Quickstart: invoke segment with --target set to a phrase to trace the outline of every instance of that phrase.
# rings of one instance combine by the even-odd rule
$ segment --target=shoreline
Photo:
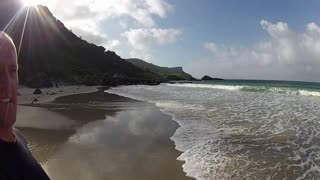
[[[143,168],[139,173],[139,169],[135,170],[137,172],[131,172],[130,166],[123,167],[133,174],[140,178],[145,177],[141,174],[148,172],[149,179],[154,174],[161,175],[161,179],[165,178],[170,179],[170,174],[175,174],[175,179],[194,179],[186,176],[182,168],[184,161],[176,159],[183,153],[175,149],[175,145],[171,138],[175,132],[179,127],[178,123],[168,114],[161,112],[160,108],[154,105],[151,109],[149,103],[103,92],[100,87],[80,88],[75,86],[64,91],[53,95],[46,94],[40,97],[38,102],[34,103],[19,103],[19,105],[28,108],[38,108],[47,110],[63,116],[75,122],[69,124],[66,129],[46,129],[38,130],[31,127],[22,127],[22,131],[35,141],[34,144],[45,141],[45,138],[38,140],[34,140],[45,134],[54,134],[60,131],[64,132],[62,139],[57,138],[52,141],[59,141],[55,145],[54,152],[48,153],[48,159],[44,160],[46,156],[44,152],[37,152],[44,162],[44,167],[49,171],[58,164],[61,163],[53,160],[58,153],[63,154],[61,149],[66,149],[72,138],[79,138],[77,134],[89,124],[96,123],[107,117],[101,116],[108,111],[111,118],[121,118],[129,124],[120,126],[126,127],[132,126],[134,134],[140,138],[138,145],[145,149],[143,152],[139,152],[136,156],[145,158],[145,162],[153,162],[151,163],[162,167],[158,169],[151,169],[149,165]],[[160,135],[154,139],[146,138],[148,136],[153,136],[154,132],[150,132],[144,128],[136,130],[137,126],[147,126],[150,128],[156,128],[157,131],[161,131]],[[118,179],[129,179],[131,177],[113,173],[113,178]],[[142,123],[140,119],[132,119],[134,113],[138,113],[139,117],[146,115]],[[86,113],[97,116],[94,120],[85,120]],[[105,94],[94,100],[94,103],[89,101],[101,91]],[[24,102],[30,102],[31,98],[38,97],[35,95],[29,95]],[[106,110],[93,110],[101,105],[101,102]],[[129,135],[122,134],[123,138],[132,138],[130,132]],[[87,109],[81,106],[87,104],[94,109]],[[133,160],[129,158],[128,162],[135,164],[137,160]],[[154,123],[158,123],[161,121],[159,127],[155,127]],[[153,150],[157,152],[156,159],[155,159]],[[157,173],[166,170],[171,172],[169,173],[164,172]],[[140,137],[140,133],[148,133]],[[134,149],[131,153],[138,153]],[[169,170],[168,166],[176,171]],[[62,177],[56,175],[54,176],[63,179]],[[128,149],[133,148],[131,144]],[[116,151],[123,151],[123,149],[119,149]],[[97,113],[102,114],[98,117]],[[149,148],[154,149],[150,152]],[[71,127],[74,130],[67,129]],[[154,171],[152,174],[148,171]],[[64,108],[72,109],[71,111]],[[130,144],[130,140],[126,143]],[[82,112],[86,109],[87,112]],[[122,165],[123,163],[116,162]],[[162,139],[160,142],[158,138]],[[146,112],[144,109],[148,109]]]

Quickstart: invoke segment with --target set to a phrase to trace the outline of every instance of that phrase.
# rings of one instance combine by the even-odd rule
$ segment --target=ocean
[[[196,82],[184,84],[163,84],[156,86],[146,86],[142,85],[132,86],[122,86],[111,88],[107,92],[153,103],[166,113],[172,116],[174,120],[178,122],[180,126],[171,138],[174,142],[177,149],[183,153],[178,159],[185,161],[183,168],[187,175],[201,180],[224,179],[320,179],[320,83],[304,82],[251,80],[225,80],[227,81]]]

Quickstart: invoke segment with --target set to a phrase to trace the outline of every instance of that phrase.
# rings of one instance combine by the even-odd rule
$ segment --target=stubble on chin
[[[11,103],[5,105],[1,104],[0,105],[0,128],[7,128],[12,127],[16,120],[16,110],[17,108],[15,104]]]

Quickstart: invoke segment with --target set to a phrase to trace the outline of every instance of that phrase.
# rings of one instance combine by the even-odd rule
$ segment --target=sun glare
[[[35,6],[39,4],[42,4],[42,1],[40,0],[23,0],[24,5],[27,6]]]

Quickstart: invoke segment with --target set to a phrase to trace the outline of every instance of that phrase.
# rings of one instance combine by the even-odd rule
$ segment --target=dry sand
[[[58,97],[70,95],[75,94],[86,93],[98,91],[96,90],[101,86],[61,86],[58,88],[44,88],[40,89],[42,92],[42,94],[33,94],[35,90],[34,88],[29,88],[21,86],[18,90],[19,95],[18,96],[18,104],[40,103],[46,103],[54,100]],[[36,101],[34,100],[37,99]]]

